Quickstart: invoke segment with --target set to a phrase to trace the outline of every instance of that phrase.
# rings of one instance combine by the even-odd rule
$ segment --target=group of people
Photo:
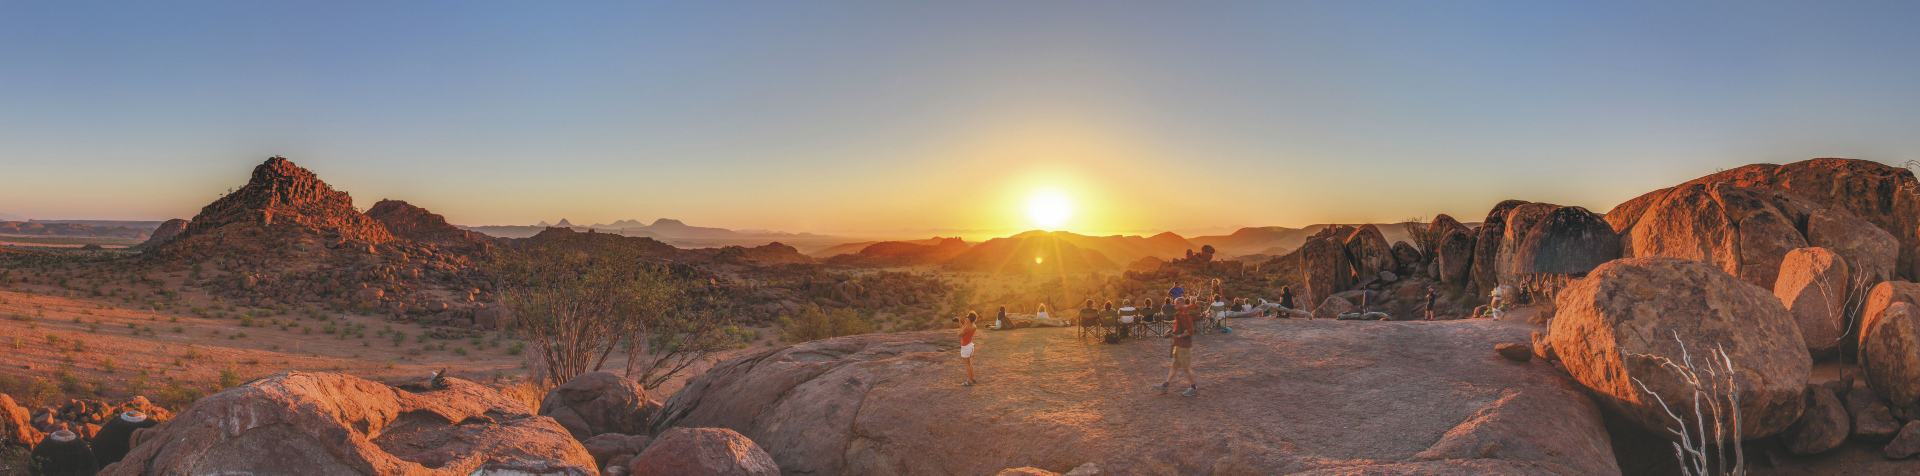
[[[29,456],[29,474],[49,476],[91,476],[97,473],[104,467],[121,461],[130,451],[130,438],[135,430],[155,426],[159,424],[140,411],[129,411],[118,415],[101,427],[92,438],[82,438],[74,432],[64,429],[52,432],[34,447]]]
[[[1143,329],[1144,324],[1155,319],[1165,319],[1171,323],[1171,328],[1162,336],[1170,339],[1169,371],[1165,380],[1154,388],[1162,392],[1168,391],[1177,377],[1184,375],[1188,387],[1180,395],[1190,397],[1198,394],[1197,380],[1191,366],[1193,338],[1197,330],[1196,321],[1203,321],[1224,331],[1231,331],[1221,322],[1233,312],[1251,312],[1250,306],[1243,300],[1234,300],[1230,304],[1214,294],[1212,302],[1204,306],[1195,304],[1186,295],[1186,290],[1176,281],[1155,313],[1154,298],[1148,298],[1142,306],[1136,308],[1131,300],[1123,300],[1122,307],[1116,309],[1111,301],[1096,309],[1093,300],[1086,300],[1078,318],[1082,333],[1089,328],[1103,327],[1103,323],[1119,323],[1111,329]],[[965,317],[959,319],[960,355],[965,367],[967,377],[962,386],[977,385],[972,359],[975,351],[974,339],[977,334],[978,313],[970,311]],[[1002,305],[993,325],[994,329],[1006,329],[1014,327]],[[1046,312],[1044,304],[1037,310],[1036,315]]]

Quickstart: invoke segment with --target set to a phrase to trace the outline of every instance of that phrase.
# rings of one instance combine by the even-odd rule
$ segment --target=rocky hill
[[[185,231],[189,221],[184,219],[171,219],[164,222],[152,232],[151,236],[144,242],[133,247],[133,249],[146,249],[154,247],[169,241]]]
[[[856,253],[838,255],[828,259],[827,263],[834,266],[879,268],[884,267],[915,266],[926,266],[942,264],[966,252],[972,246],[959,238],[943,238],[935,237],[931,243],[891,241],[873,243],[862,248]]]
[[[959,271],[982,272],[1001,274],[1047,274],[1074,273],[1081,274],[1091,271],[1110,271],[1119,269],[1118,265],[1101,252],[1082,248],[1073,244],[1072,240],[1044,232],[1037,232],[989,240],[979,244],[949,260],[945,266]]]
[[[346,192],[336,191],[311,172],[284,158],[275,156],[256,167],[246,185],[206,206],[192,220],[182,235],[186,238],[232,226],[255,226],[264,228],[309,230],[324,236],[374,244],[392,241],[393,237],[382,225],[354,208],[352,199]]]
[[[396,238],[421,242],[428,242],[450,244],[468,244],[487,239],[486,235],[460,229],[448,223],[442,216],[400,200],[383,200],[378,202],[366,212],[367,216],[377,221]]]

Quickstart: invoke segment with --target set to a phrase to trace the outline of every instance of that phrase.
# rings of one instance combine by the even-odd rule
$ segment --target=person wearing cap
[[[29,457],[29,474],[36,476],[92,476],[99,472],[100,466],[87,441],[78,437],[74,432],[63,429],[50,434],[34,447]]]
[[[157,426],[158,422],[149,418],[143,413],[137,410],[124,412],[104,425],[92,440],[93,452],[102,467],[121,461],[130,450],[130,439],[135,430]]]

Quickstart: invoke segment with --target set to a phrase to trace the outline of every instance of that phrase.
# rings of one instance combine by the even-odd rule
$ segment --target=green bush
[[[781,318],[779,323],[783,330],[780,335],[781,339],[790,342],[796,343],[842,336],[869,333],[873,332],[874,324],[854,310],[846,308],[824,311],[814,306],[805,306],[794,319]]]

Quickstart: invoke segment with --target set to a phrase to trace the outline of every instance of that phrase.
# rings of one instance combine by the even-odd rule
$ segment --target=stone
[[[1890,443],[1884,448],[1883,453],[1888,459],[1904,459],[1920,453],[1920,421],[1908,421]]]
[[[503,330],[512,326],[512,312],[504,307],[488,307],[474,310],[474,320],[476,327],[482,330]]]
[[[1662,364],[1690,355],[1696,367],[1703,367],[1709,354],[1723,349],[1732,366],[1743,370],[1734,375],[1743,440],[1757,439],[1780,432],[1800,418],[1812,361],[1788,311],[1770,292],[1704,263],[1674,258],[1652,257],[1620,259],[1603,265],[1561,291],[1556,300],[1557,311],[1549,332],[1551,345],[1572,377],[1593,392],[1596,400],[1652,433],[1667,435],[1671,420],[1661,401],[1676,414],[1692,415],[1694,391],[1680,374]]]
[[[1864,287],[1894,279],[1899,261],[1900,243],[1894,235],[1854,216],[1843,209],[1817,210],[1809,214],[1806,221],[1806,236],[1809,246],[1824,248],[1843,258],[1848,267],[1851,286],[1846,291],[1848,296],[1865,292]]]
[[[1451,233],[1458,232],[1466,234],[1470,239],[1472,235],[1472,230],[1447,214],[1437,214],[1429,224],[1422,239],[1427,241],[1416,243],[1423,253],[1422,260],[1427,261],[1434,261],[1439,259],[1438,252],[1442,238]]]
[[[11,446],[21,448],[30,448],[44,438],[40,431],[33,423],[32,414],[28,409],[18,406],[10,396],[0,393],[0,446]]]
[[[147,240],[130,248],[142,250],[152,248],[171,240],[184,231],[189,223],[188,220],[175,218],[164,222],[154,230]]]
[[[1091,462],[1083,464],[1064,474],[1064,476],[1097,476],[1103,473],[1097,464]]]
[[[1341,315],[1356,312],[1359,308],[1350,301],[1338,296],[1329,296],[1323,303],[1323,304],[1312,311],[1311,318],[1318,319],[1336,319]]]
[[[1517,259],[1519,251],[1538,224],[1546,219],[1561,206],[1548,203],[1527,203],[1515,207],[1509,211],[1505,219],[1504,233],[1494,259],[1495,275],[1499,285],[1522,286],[1517,266]]]
[[[649,399],[646,390],[638,383],[610,372],[587,372],[579,375],[550,391],[541,402],[540,414],[554,419],[577,439],[583,441],[593,436],[606,433],[627,434],[646,434],[650,417],[659,405]]]
[[[1860,347],[1859,364],[1869,386],[1879,395],[1884,396],[1893,407],[1908,407],[1920,402],[1920,308],[1906,302],[1896,302],[1884,309],[1865,331]]]
[[[1847,303],[1848,271],[1846,262],[1824,248],[1802,248],[1789,251],[1780,267],[1780,273],[1773,290],[1775,295],[1789,311],[1798,325],[1810,355],[1823,356],[1835,353],[1846,332],[1845,312]]]
[[[1852,421],[1852,439],[1868,442],[1885,442],[1890,440],[1900,428],[1899,424],[1892,415],[1889,409],[1870,388],[1863,386],[1855,386],[1849,390],[1845,396],[1846,407]]]
[[[1498,203],[1490,211],[1474,235],[1475,244],[1472,254],[1472,282],[1476,295],[1485,295],[1499,285],[1499,257],[1505,235],[1507,217],[1512,209],[1531,202],[1519,200],[1507,200]]]
[[[1412,266],[1416,266],[1425,261],[1424,257],[1420,250],[1404,241],[1397,241],[1391,247],[1392,255],[1397,265],[1402,268],[1411,269]]]
[[[1345,249],[1339,242],[1319,237],[1310,237],[1304,243],[1299,251],[1303,264],[1304,281],[1307,285],[1307,293],[1302,293],[1306,303],[1319,302],[1335,293],[1344,291],[1353,284],[1352,267],[1347,257]]]
[[[1893,304],[1903,302],[1920,306],[1920,284],[1901,281],[1887,281],[1873,286],[1866,294],[1865,303],[1860,312],[1860,321],[1857,328],[1864,331],[1872,329],[1887,309]],[[1857,332],[1859,343],[1863,346],[1869,332]]]
[[[784,474],[992,474],[1014,464],[1059,471],[1093,461],[1110,474],[1234,474],[1327,471],[1339,474],[1620,474],[1598,407],[1570,380],[1549,365],[1513,365],[1486,352],[1494,343],[1526,341],[1528,328],[1492,321],[1399,322],[1245,319],[1234,322],[1233,339],[1201,339],[1195,352],[1195,368],[1212,376],[1193,400],[1147,390],[1164,376],[1139,371],[1146,362],[1166,362],[1166,345],[1085,346],[1072,332],[1011,331],[996,334],[973,362],[984,386],[959,387],[958,337],[951,330],[864,334],[750,351],[716,364],[667,400],[653,428],[702,427],[734,429],[765,448]],[[1141,417],[1140,410],[1182,404],[1179,422]]]
[[[1851,432],[1851,422],[1845,407],[1830,389],[1819,385],[1808,385],[1807,390],[1807,406],[1799,420],[1781,433],[1781,440],[1790,453],[1798,455],[1810,455],[1822,453],[1836,448],[1844,442]]]
[[[611,464],[623,464],[636,455],[644,451],[651,443],[651,438],[643,435],[628,435],[609,433],[605,433],[589,438],[581,443],[602,469]]]
[[[1904,251],[1896,254],[1898,272],[1911,280],[1919,279],[1912,251],[1920,247],[1920,196],[1915,195],[1920,186],[1910,170],[1872,161],[1836,158],[1820,158],[1782,165],[1756,164],[1727,170],[1688,182],[1687,184],[1725,182],[1744,187],[1764,187],[1787,192],[1833,210],[1843,210],[1890,234]],[[1826,247],[1848,259],[1851,270],[1866,275],[1871,271],[1834,245],[1810,243],[1814,246]]]
[[[1010,468],[1002,470],[994,474],[994,476],[1061,476],[1061,474],[1051,471],[1030,467],[1021,467],[1019,468]]]
[[[634,476],[777,476],[782,472],[769,455],[752,441],[733,430],[722,428],[673,428],[663,432],[646,451],[633,458],[627,467]]]
[[[1532,349],[1525,345],[1506,343],[1495,344],[1495,352],[1511,361],[1521,362],[1529,362],[1533,355]]]
[[[1385,283],[1392,283],[1399,280],[1399,277],[1391,271],[1382,271],[1377,275],[1379,282]]]
[[[167,422],[135,433],[127,458],[100,473],[107,476],[157,474],[280,474],[293,467],[306,474],[595,474],[594,459],[552,419],[534,415],[526,405],[487,386],[456,378],[445,378],[433,389],[407,390],[337,373],[281,372],[201,398]]]
[[[1609,224],[1599,216],[1580,206],[1555,207],[1536,223],[1517,247],[1515,259],[1515,273],[1523,275],[1533,274],[1583,275],[1599,265],[1620,257],[1620,240]]]
[[[1376,276],[1381,272],[1393,269],[1397,266],[1391,247],[1376,226],[1368,224],[1357,227],[1354,232],[1344,239],[1343,246],[1352,264],[1354,275],[1359,277]]]
[[[1435,261],[1437,279],[1444,284],[1453,285],[1471,284],[1472,276],[1472,268],[1474,261],[1474,232],[1463,228],[1450,230],[1439,238]]]
[[[1531,335],[1532,350],[1535,356],[1546,361],[1559,360],[1553,349],[1550,341],[1543,332],[1535,331]]]

